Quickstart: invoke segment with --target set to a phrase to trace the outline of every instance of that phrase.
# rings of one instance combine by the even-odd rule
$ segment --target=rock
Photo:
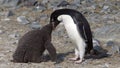
[[[90,3],[95,0],[85,0]]]
[[[17,6],[20,2],[20,0],[0,0],[0,6],[13,7]]]
[[[2,32],[4,31],[0,30],[0,34],[4,33]]]
[[[63,68],[63,66],[61,65],[56,64],[55,67],[56,68]]]
[[[88,18],[90,23],[96,23],[94,24],[103,23],[99,21],[102,19],[100,15],[95,13],[92,13],[88,11],[83,11],[83,14],[87,13],[89,16]]]
[[[19,16],[18,18],[17,16],[17,21],[21,24],[25,24],[23,25],[30,23],[26,18],[25,16]]]
[[[65,6],[70,5],[67,1],[63,1],[61,2],[56,6],[59,7],[67,7]]]
[[[0,6],[11,7],[16,7],[17,8],[23,6],[27,6],[27,7],[36,5],[37,1],[35,0],[0,0]],[[20,6],[19,7],[19,5],[20,5]]]
[[[50,0],[49,2],[51,3],[48,3],[47,8],[48,9],[54,9],[52,10],[60,9],[64,7],[68,7],[66,6],[70,5],[67,1],[63,0],[59,0],[55,1]]]
[[[74,4],[79,4],[84,0],[74,0],[73,3]]]
[[[96,5],[92,5],[91,8],[95,10],[96,9]]]
[[[107,47],[112,46],[114,46],[114,42],[113,41],[109,41],[106,43]]]
[[[5,14],[5,12],[0,12],[0,16],[6,15]]]
[[[115,42],[113,40],[109,40],[102,46],[109,48],[110,48],[115,45]]]
[[[100,45],[100,43],[97,39],[93,39],[93,49],[97,50],[98,52],[102,50],[102,49]]]
[[[48,0],[42,0],[41,4],[42,3],[44,5],[48,3],[50,1]]]
[[[112,47],[112,54],[114,55],[116,53],[120,54],[120,46],[116,45]]]
[[[106,63],[102,65],[98,65],[102,68],[109,68],[110,67],[108,63]]]
[[[110,14],[106,14],[108,15],[104,14],[106,15],[101,16],[101,19],[102,21],[108,23],[106,24],[111,24],[117,22],[115,21],[115,17],[117,17],[117,16]]]
[[[84,1],[81,1],[81,4],[86,4],[86,0],[82,0]]]
[[[114,21],[118,23],[120,23],[120,12],[116,12],[118,13],[114,16]]]
[[[94,30],[94,34],[95,36],[94,37],[98,39],[104,40],[105,41],[114,40],[118,41],[120,38],[120,24],[113,24],[111,25],[106,25],[100,28],[98,28]]]
[[[105,7],[104,5],[101,11],[102,14],[102,12],[105,13],[110,12],[109,6],[105,5]]]
[[[110,6],[105,6],[107,5],[103,6],[103,9],[104,11],[108,9],[109,7]]]
[[[120,46],[116,45],[112,45],[114,46],[109,47],[107,54],[113,55],[118,54],[120,54]]]
[[[8,67],[6,63],[2,64],[4,63],[0,64],[0,68],[7,68]]]
[[[15,33],[11,34],[8,36],[13,39],[17,39],[19,36],[19,34]]]
[[[40,29],[41,27],[41,25],[37,22],[31,22],[33,23],[29,26],[33,29]]]
[[[82,63],[80,64],[86,65],[93,61],[93,60],[94,59],[90,58],[86,60]]]
[[[105,44],[103,45],[108,48],[108,53],[106,54],[115,55],[116,53],[120,54],[120,46],[113,41],[109,40],[111,41],[109,41]]]
[[[5,19],[1,19],[1,21],[10,21],[12,19],[8,18],[3,18]]]
[[[13,16],[15,14],[10,10],[6,13],[6,17]]]
[[[85,0],[75,0],[71,3],[77,6],[80,6],[81,2]]]
[[[53,3],[48,3],[47,5],[47,9],[51,9],[55,7],[51,4]]]
[[[58,2],[54,2],[52,3],[48,3],[47,8],[48,9],[54,9],[52,10],[56,9],[54,10],[58,9],[57,4],[58,6]]]
[[[21,3],[24,3],[24,6],[31,7],[29,6],[34,6],[39,2],[36,0],[25,0]]]
[[[44,20],[48,19],[48,15],[44,14],[40,16],[40,20]]]
[[[80,6],[77,4],[71,4],[66,7],[70,9],[75,9],[75,10]]]
[[[17,44],[19,40],[15,40],[10,42],[13,44]]]
[[[35,10],[40,11],[41,11],[41,12],[45,10],[46,8],[44,5],[40,4],[34,8],[33,10],[37,11]]]
[[[22,15],[26,15],[30,12],[28,11],[24,11],[23,10]]]
[[[120,46],[116,45],[114,45],[109,49],[107,54],[114,55],[116,54],[120,54]]]

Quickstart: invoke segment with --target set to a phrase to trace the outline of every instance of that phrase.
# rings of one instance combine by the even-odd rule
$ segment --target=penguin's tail
[[[91,57],[94,59],[99,59],[107,57],[111,56],[109,54],[108,55],[106,50],[102,51],[97,51],[99,50],[92,49],[90,53]]]

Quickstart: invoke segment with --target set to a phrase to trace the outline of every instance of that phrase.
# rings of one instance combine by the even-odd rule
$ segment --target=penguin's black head
[[[57,20],[58,16],[60,15],[59,12],[55,11],[51,14],[50,19],[50,24],[54,25],[53,26],[54,29],[55,27],[61,22]]]
[[[65,14],[69,15],[70,9],[59,9],[57,10],[56,10],[51,14],[50,19],[50,23],[52,23],[54,29],[58,24],[62,21],[58,21],[58,19],[57,18],[61,15]]]
[[[51,15],[50,18],[50,22],[53,26],[54,29],[61,21],[58,21],[58,17],[61,15],[70,15],[72,17],[77,17],[79,13],[79,12],[76,11],[72,9],[57,9],[59,10],[55,10]],[[78,16],[78,18],[79,18],[79,17]]]

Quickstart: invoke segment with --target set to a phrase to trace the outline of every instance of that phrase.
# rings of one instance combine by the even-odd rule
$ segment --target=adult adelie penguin
[[[74,60],[76,64],[77,63],[81,63],[83,61],[85,53],[86,54],[90,54],[91,50],[93,49],[92,36],[91,30],[89,25],[87,21],[83,15],[79,12],[75,10],[71,9],[58,9],[60,10],[55,10],[51,15],[50,19],[50,23],[53,23],[55,28],[61,21],[63,23],[68,34],[68,35],[71,39],[74,44],[75,42],[76,47],[75,45],[76,49],[75,47],[75,57],[70,59],[70,60]]]

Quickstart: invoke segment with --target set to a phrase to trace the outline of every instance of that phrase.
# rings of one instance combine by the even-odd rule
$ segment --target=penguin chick
[[[32,30],[28,32],[23,36],[22,37],[19,41],[18,43],[18,47],[16,49],[15,53],[13,55],[13,62],[17,62],[24,63],[32,62],[39,63],[43,61],[42,55],[45,50],[47,50],[49,53],[52,61],[56,61],[56,56],[57,56],[55,47],[53,45],[51,42],[51,34],[53,29],[53,25],[52,24],[49,24],[45,25],[42,29],[38,30],[38,29],[36,30]]]

